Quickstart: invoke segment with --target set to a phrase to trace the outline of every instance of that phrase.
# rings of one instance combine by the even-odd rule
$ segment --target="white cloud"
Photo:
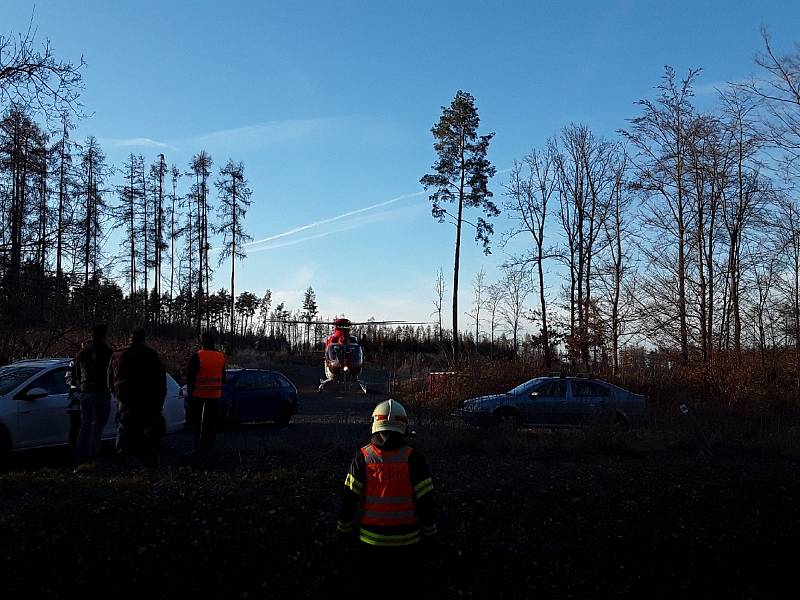
[[[157,141],[146,137],[138,137],[136,138],[112,138],[99,140],[102,145],[114,147],[147,147],[152,148],[175,149],[167,143]]]
[[[234,149],[238,152],[250,150],[270,145],[281,144],[326,130],[342,122],[345,118],[339,117],[326,117],[324,118],[292,119],[269,121],[241,127],[221,130],[186,138],[180,142],[181,146],[190,147],[213,148],[216,152],[226,148]]]
[[[726,89],[732,86],[745,85],[752,81],[748,79],[741,78],[727,81],[720,80],[704,83],[694,86],[694,94],[699,97],[712,96],[716,96],[718,92]]]
[[[292,228],[288,230],[247,244],[248,252],[253,252],[295,244],[329,235],[365,224],[387,219],[401,211],[394,210],[378,211],[405,199],[417,197],[425,193],[424,190],[412,193],[404,194],[386,201],[346,212],[329,218],[316,221]],[[306,231],[337,223],[345,220],[346,225],[335,227],[320,234],[298,238],[285,242],[274,242],[280,239],[290,237]]]

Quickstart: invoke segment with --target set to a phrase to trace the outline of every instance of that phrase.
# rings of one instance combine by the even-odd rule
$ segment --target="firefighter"
[[[405,409],[399,402],[390,399],[377,405],[372,414],[371,441],[355,453],[345,480],[337,531],[344,542],[358,535],[360,549],[370,556],[366,559],[384,558],[393,561],[393,565],[411,569],[422,568],[423,550],[430,550],[436,537],[432,495],[433,485],[427,462],[421,453],[406,444],[408,421]],[[383,577],[383,570],[377,565],[366,569],[379,571],[378,578]]]
[[[209,450],[214,447],[217,425],[220,418],[220,407],[222,395],[222,388],[225,376],[225,358],[222,352],[216,350],[214,336],[209,330],[201,335],[201,349],[194,353],[191,358],[187,370],[187,382],[188,402],[187,421],[195,432],[194,450]]]
[[[167,391],[166,382],[166,371],[157,351],[145,345],[146,336],[144,329],[137,329],[131,333],[129,346],[113,355],[107,373],[109,387],[114,390],[117,400],[117,449],[121,464],[132,465],[132,460],[140,459],[146,467],[157,467],[160,438],[164,429],[162,411]]]

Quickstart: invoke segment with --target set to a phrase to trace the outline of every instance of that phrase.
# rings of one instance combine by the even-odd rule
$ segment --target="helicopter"
[[[324,367],[325,379],[321,380],[317,392],[322,392],[326,386],[332,382],[341,382],[347,384],[351,381],[355,381],[363,393],[367,394],[367,384],[358,378],[363,366],[363,351],[356,338],[350,335],[349,330],[353,324],[348,318],[338,318],[333,322],[334,332],[326,339],[324,355]]]
[[[356,337],[350,334],[350,327],[361,325],[382,325],[421,324],[416,322],[400,321],[381,321],[351,322],[348,318],[340,317],[326,324],[334,326],[334,332],[326,339],[324,354],[324,367],[325,379],[320,380],[318,392],[322,392],[329,384],[336,382],[344,384],[347,391],[351,382],[355,382],[363,393],[367,394],[367,384],[358,377],[362,370],[364,362],[363,350]]]
[[[284,324],[288,323],[324,325],[334,326],[333,332],[326,340],[323,352],[323,364],[324,378],[321,378],[317,391],[321,392],[328,386],[334,383],[344,384],[345,390],[349,390],[351,383],[357,385],[361,392],[367,394],[367,383],[359,378],[364,365],[364,356],[363,349],[356,337],[350,334],[350,327],[364,325],[384,325],[417,324],[421,323],[394,320],[390,321],[375,321],[353,322],[346,318],[340,317],[330,321],[316,321],[280,320]]]

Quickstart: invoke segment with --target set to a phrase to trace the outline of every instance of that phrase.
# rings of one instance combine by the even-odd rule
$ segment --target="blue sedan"
[[[478,397],[467,400],[462,405],[461,416],[465,423],[480,426],[487,426],[494,423],[509,422],[517,426],[525,424],[553,427],[578,427],[602,420],[615,423],[625,427],[644,418],[647,405],[647,398],[601,380],[581,377],[539,377],[525,382],[505,393]]]
[[[260,423],[270,421],[280,424],[288,424],[291,418],[298,410],[298,394],[296,386],[284,375],[276,371],[257,369],[227,369],[222,394],[220,415],[222,421],[219,425],[235,425],[249,423]]]

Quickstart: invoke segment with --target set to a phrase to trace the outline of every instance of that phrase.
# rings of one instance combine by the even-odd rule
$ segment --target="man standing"
[[[108,370],[108,386],[113,389],[117,399],[117,420],[118,424],[117,451],[124,461],[135,457],[141,459],[145,466],[152,467],[157,466],[159,445],[164,425],[162,411],[167,390],[166,385],[166,371],[157,352],[145,345],[145,333],[143,329],[138,329],[131,334],[129,346],[113,355]]]
[[[106,373],[113,350],[105,343],[108,327],[101,322],[93,327],[91,340],[78,354],[72,362],[72,375],[70,383],[78,392],[74,400],[79,403],[81,415],[80,426],[76,442],[76,455],[79,470],[92,469],[98,456],[102,433],[110,415],[110,394],[106,379]]]
[[[187,378],[188,406],[187,422],[194,428],[195,435],[194,450],[209,450],[214,447],[217,425],[220,418],[220,406],[225,375],[225,358],[222,352],[216,350],[213,334],[209,331],[204,331],[201,337],[201,349],[192,355],[187,368]]]
[[[345,540],[357,534],[362,548],[378,566],[384,558],[391,565],[393,572],[414,572],[424,580],[421,547],[430,548],[436,535],[432,495],[433,485],[428,466],[423,455],[406,444],[405,438],[408,422],[406,412],[400,403],[391,399],[377,405],[372,414],[372,436],[369,444],[357,451],[345,478],[341,509],[337,525],[338,534]],[[375,573],[377,581],[385,577],[385,571],[378,567],[366,569]],[[359,507],[361,516],[356,518]]]

